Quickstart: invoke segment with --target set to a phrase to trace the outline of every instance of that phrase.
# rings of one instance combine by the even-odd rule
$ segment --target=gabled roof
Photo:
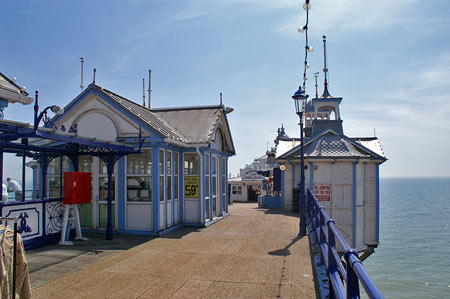
[[[213,105],[209,106],[172,107],[168,108],[152,108],[151,111],[169,123],[179,132],[181,132],[186,139],[186,143],[198,144],[214,142],[214,134],[219,126],[221,126],[223,130],[224,145],[229,153],[235,154],[235,150],[228,122],[223,105]]]
[[[227,119],[225,114],[223,105],[182,107],[166,108],[154,108],[150,109],[134,102],[113,92],[92,83],[76,98],[63,109],[67,112],[85,97],[89,92],[94,92],[116,109],[125,114],[131,115],[136,120],[146,125],[162,137],[171,139],[186,144],[202,144],[204,145],[213,141],[215,131],[220,124],[224,130],[224,138],[227,143],[227,150],[234,155],[235,152]],[[60,116],[56,116],[52,121],[56,122]]]
[[[373,159],[386,161],[386,158],[374,152],[344,135],[338,134],[331,130],[329,130],[324,132],[320,135],[308,141],[304,147],[305,158],[316,158],[320,159],[324,158],[341,159]],[[279,157],[280,159],[293,158],[300,158],[300,146],[298,146]]]
[[[163,137],[172,139],[177,141],[186,142],[186,138],[166,121],[145,107],[137,104],[113,92],[103,88],[93,83],[91,83],[87,88],[64,108],[64,111],[68,111],[80,101],[90,92],[98,92],[118,108],[124,112],[130,113],[132,115],[138,120],[147,125],[158,134]],[[56,122],[62,115],[54,117],[53,121]]]
[[[186,107],[164,108],[152,108],[151,111],[155,114],[169,123],[178,131],[182,133],[186,138],[188,143],[205,143],[211,141],[217,123],[220,119],[220,115],[223,110],[223,105],[217,105],[215,106],[198,106]]]
[[[95,86],[98,88],[111,99],[121,106],[127,110],[132,114],[143,122],[147,124],[156,131],[163,135],[164,137],[173,139],[178,141],[187,142],[187,138],[183,134],[178,131],[168,122],[149,109],[123,97],[113,92],[98,86]]]

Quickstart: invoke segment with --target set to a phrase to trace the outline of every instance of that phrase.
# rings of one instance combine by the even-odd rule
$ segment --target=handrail
[[[329,217],[320,203],[310,189],[308,189],[307,196],[307,211],[311,228],[310,233],[314,233],[321,253],[321,263],[326,266],[329,282],[330,298],[360,298],[360,292],[359,285],[360,282],[369,298],[384,298],[366,271],[358,257],[357,251],[349,246],[337,227],[334,220]],[[342,246],[344,252],[345,266],[342,262],[336,248],[336,242]]]

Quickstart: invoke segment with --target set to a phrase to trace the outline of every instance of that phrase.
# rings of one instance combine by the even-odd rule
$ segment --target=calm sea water
[[[380,214],[380,245],[364,264],[370,276],[386,298],[450,298],[450,178],[398,178],[392,179],[381,179],[380,194],[381,205]]]

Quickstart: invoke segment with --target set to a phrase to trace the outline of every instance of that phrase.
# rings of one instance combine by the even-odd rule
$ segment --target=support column
[[[357,242],[357,166],[358,162],[353,162],[353,248],[356,248]]]
[[[229,201],[228,199],[232,196],[229,194],[228,181],[228,157],[225,157],[225,178],[226,190],[225,194],[226,206],[226,213],[228,213],[228,209]]]
[[[25,176],[25,172],[26,156],[26,152],[24,149],[22,153],[23,154],[22,161],[22,201],[25,201],[25,193],[26,189]]]
[[[376,239],[377,243],[379,243],[380,225],[380,182],[379,167],[381,163],[377,161],[376,166]]]
[[[159,167],[159,156],[160,148],[159,146],[155,146],[152,151],[153,159],[152,165],[153,165],[153,205],[152,203],[153,209],[153,230],[156,234],[159,230],[159,226],[160,206],[160,185],[159,178],[160,180]]]
[[[112,176],[114,169],[115,164],[117,160],[122,156],[118,155],[110,154],[112,155],[108,155],[100,156],[98,157],[106,164],[107,168],[108,187],[107,206],[107,216],[106,239],[108,240],[112,240],[113,238],[112,211],[112,203],[113,199],[112,192]]]
[[[106,239],[108,240],[112,240],[113,238],[112,216],[112,176],[114,163],[108,163],[107,166],[108,187],[108,193],[107,202],[108,200],[107,207],[107,211],[108,213],[107,218]],[[110,164],[112,164],[112,168],[111,166]]]

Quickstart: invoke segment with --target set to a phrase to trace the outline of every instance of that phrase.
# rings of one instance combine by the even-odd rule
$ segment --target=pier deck
[[[264,209],[258,209],[256,204],[236,203],[229,208],[230,216],[207,228],[183,228],[159,238],[155,238],[127,250],[113,252],[83,265],[79,269],[33,289],[33,298],[316,298],[308,239],[308,237],[298,238],[298,216]],[[69,260],[58,265],[63,267]],[[38,271],[45,273],[45,267]],[[34,265],[31,257],[30,268]],[[57,268],[58,264],[49,267]]]

